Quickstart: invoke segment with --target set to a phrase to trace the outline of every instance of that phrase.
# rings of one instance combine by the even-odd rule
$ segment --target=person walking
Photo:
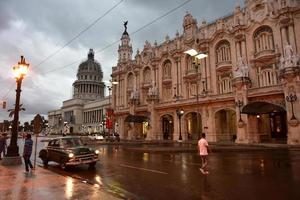
[[[31,134],[28,133],[26,136],[24,145],[23,156],[25,164],[25,171],[26,169],[25,173],[28,173],[29,171],[29,166],[32,172],[33,169],[33,166],[30,160],[30,157],[32,153],[32,150],[33,142],[31,138]]]
[[[209,173],[207,169],[208,161],[208,156],[209,148],[207,140],[205,139],[206,137],[205,133],[202,133],[202,137],[201,138],[198,142],[198,148],[202,163],[202,167],[200,168],[199,168],[202,174],[207,174]]]
[[[7,145],[6,142],[6,134],[4,133],[3,132],[0,136],[0,161],[2,158],[1,156],[2,154],[3,151],[3,158],[5,156],[6,152]]]

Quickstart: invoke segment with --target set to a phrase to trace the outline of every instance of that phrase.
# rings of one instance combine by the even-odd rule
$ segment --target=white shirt
[[[198,146],[200,154],[201,155],[203,156],[208,155],[208,141],[207,143],[206,139],[202,138],[198,141]]]

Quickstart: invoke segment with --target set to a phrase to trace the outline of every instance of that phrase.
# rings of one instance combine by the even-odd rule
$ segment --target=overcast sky
[[[19,113],[21,122],[32,120],[33,116],[38,113],[44,115],[50,110],[61,108],[62,101],[72,98],[72,83],[75,81],[78,65],[87,58],[87,52],[91,47],[95,50],[95,59],[101,64],[104,75],[104,80],[109,80],[111,69],[117,62],[117,51],[118,45],[116,44],[100,52],[104,47],[120,39],[123,30],[123,22],[128,20],[128,30],[129,34],[187,0],[125,0],[88,30],[66,47],[42,64],[37,65],[42,61],[62,47],[99,17],[121,1],[119,0],[18,0],[0,0],[0,100],[6,100],[8,109],[13,107],[15,100],[15,81],[12,75],[12,68],[20,59],[20,55],[24,55],[30,66],[30,74],[23,80],[21,100],[27,111]],[[172,40],[177,30],[182,33],[183,17],[187,11],[191,13],[199,23],[204,19],[209,22],[232,12],[238,0],[192,0],[187,4],[139,32],[131,36],[134,56],[137,48],[142,49],[146,39],[152,44],[156,39],[158,43],[164,41],[165,36],[169,35]],[[7,109],[3,110],[1,105],[0,112],[0,122],[8,118]]]

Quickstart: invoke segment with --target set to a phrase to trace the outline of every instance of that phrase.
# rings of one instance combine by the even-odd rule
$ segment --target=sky
[[[20,56],[24,55],[26,62],[30,64],[29,74],[24,79],[22,85],[21,102],[26,111],[20,112],[20,122],[31,121],[37,113],[47,117],[48,111],[61,108],[63,101],[72,98],[72,84],[76,79],[76,75],[79,64],[87,59],[88,50],[92,48],[95,52],[95,58],[101,65],[104,75],[103,80],[109,81],[112,67],[117,64],[118,56],[117,51],[120,38],[124,30],[123,22],[128,20],[128,30],[133,48],[133,57],[139,47],[141,51],[146,40],[153,44],[155,40],[159,43],[163,42],[167,34],[170,39],[174,38],[177,30],[180,34],[184,31],[182,27],[183,19],[187,11],[197,19],[198,25],[203,20],[211,22],[232,12],[235,6],[239,0],[191,0],[185,5],[133,35],[130,34],[188,0],[56,0],[0,0],[0,100],[7,102],[7,109],[0,109],[0,121],[9,120],[7,110],[14,107],[16,82],[12,74],[12,67],[20,61]],[[89,25],[90,29],[83,32]],[[90,26],[96,19],[97,22]],[[75,37],[82,32],[81,36]]]

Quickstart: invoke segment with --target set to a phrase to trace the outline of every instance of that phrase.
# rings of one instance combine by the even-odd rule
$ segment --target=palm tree
[[[9,113],[9,117],[12,118],[13,117],[15,113],[15,109],[10,109],[8,111]],[[22,107],[23,105],[24,104],[20,104],[19,109],[19,111],[25,111],[26,109]]]

